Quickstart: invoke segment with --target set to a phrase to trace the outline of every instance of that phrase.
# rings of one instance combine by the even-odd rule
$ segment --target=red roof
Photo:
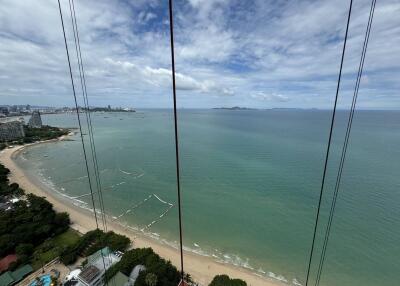
[[[0,260],[0,272],[1,272],[8,269],[9,265],[13,262],[17,261],[17,255],[14,254],[10,254]]]

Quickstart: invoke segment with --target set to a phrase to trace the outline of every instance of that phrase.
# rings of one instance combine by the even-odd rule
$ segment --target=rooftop
[[[111,279],[110,284],[110,285],[117,286],[126,286],[130,285],[129,282],[129,277],[124,274],[120,272],[116,272],[118,273]]]
[[[100,274],[100,270],[96,267],[92,265],[90,265],[84,269],[78,276],[79,278],[88,284],[89,284]]]
[[[13,262],[17,261],[17,255],[13,254],[11,254],[6,256],[0,260],[0,272],[5,270],[8,269],[9,265]]]
[[[0,275],[0,286],[5,286],[12,285],[18,282],[24,278],[26,276],[33,271],[32,267],[29,265],[25,265],[12,272],[8,271]]]
[[[1,275],[0,276],[0,285],[3,286],[7,286],[13,284],[15,281],[13,277],[12,276],[10,271],[6,272]]]
[[[112,253],[111,250],[107,247],[104,248],[96,252],[87,258],[88,260],[88,265],[92,265],[99,269],[100,269],[101,272],[105,272],[104,268],[107,269],[117,262],[120,261],[121,258]]]

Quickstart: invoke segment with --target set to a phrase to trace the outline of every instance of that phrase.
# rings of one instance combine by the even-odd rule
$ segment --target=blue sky
[[[178,105],[184,107],[244,106],[261,108],[284,107],[317,108],[332,108],[334,98],[349,0],[311,1],[176,0],[174,4],[177,83]],[[81,39],[82,53],[86,71],[89,99],[91,105],[104,105],[140,107],[172,107],[171,73],[167,0],[135,0],[129,1],[75,0]],[[0,7],[0,104],[25,104],[61,106],[73,106],[72,94],[58,11],[57,0],[3,0]],[[400,109],[400,2],[393,0],[378,0],[359,96],[359,107],[369,109]],[[354,4],[339,104],[341,108],[349,107],[369,12],[370,0],[354,0]],[[61,0],[65,19],[71,54],[74,55],[72,29],[67,0]],[[78,73],[75,57],[72,66],[77,77]]]

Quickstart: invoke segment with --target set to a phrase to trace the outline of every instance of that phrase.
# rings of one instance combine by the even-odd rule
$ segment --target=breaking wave
[[[158,241],[175,249],[179,249],[179,243],[176,241],[170,241],[163,238],[159,233],[148,231],[153,225],[161,220],[174,206],[173,204],[162,199],[156,194],[151,194],[140,202],[133,205],[129,208],[118,215],[112,216],[106,214],[107,217],[112,219],[113,222],[118,224],[125,228],[137,233],[141,233],[146,236]],[[298,286],[303,286],[295,277],[291,280],[282,275],[259,268],[255,268],[250,262],[250,258],[243,258],[238,255],[231,253],[225,253],[217,249],[213,249],[213,251],[206,251],[200,247],[199,243],[195,242],[193,244],[193,248],[186,246],[183,247],[185,251],[206,257],[208,257],[219,263],[240,267],[252,272],[256,276],[277,281],[287,285]],[[159,215],[148,224],[143,227],[134,226],[130,225],[126,222],[122,222],[120,219],[126,215],[134,212],[136,208],[147,202],[151,197],[157,200],[161,203],[167,205],[166,210]],[[74,205],[83,209],[93,212],[93,209],[88,205],[90,204],[78,199],[90,194],[85,194],[77,196],[70,196],[65,193],[65,188],[61,187],[59,188],[51,181],[51,177],[46,178],[43,174],[43,169],[38,172],[41,182],[52,191],[69,200]],[[113,186],[114,187],[125,183],[126,182],[121,182]],[[102,212],[96,209],[96,213],[102,214]]]

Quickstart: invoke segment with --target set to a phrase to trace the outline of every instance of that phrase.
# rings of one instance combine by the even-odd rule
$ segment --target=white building
[[[87,265],[77,277],[79,282],[76,286],[97,286],[104,285],[103,279],[106,270],[110,268],[113,264],[117,263],[121,258],[112,253],[108,247],[105,247],[87,258],[88,260]]]

